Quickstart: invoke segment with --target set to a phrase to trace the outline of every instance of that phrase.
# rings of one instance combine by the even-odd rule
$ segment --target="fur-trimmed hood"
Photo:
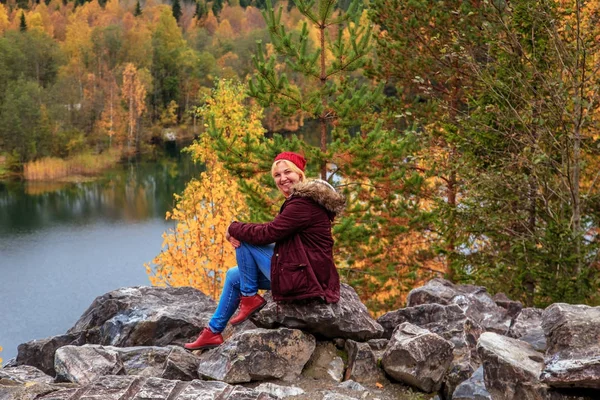
[[[296,183],[292,189],[292,196],[307,197],[312,199],[325,208],[326,210],[335,215],[339,215],[345,208],[346,200],[344,196],[336,191],[330,184],[323,180],[319,179],[314,179]]]

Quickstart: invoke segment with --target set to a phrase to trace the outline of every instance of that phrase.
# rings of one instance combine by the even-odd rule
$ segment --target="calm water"
[[[164,220],[165,211],[172,209],[174,192],[180,193],[189,179],[199,173],[198,168],[185,158],[175,156],[152,164],[130,164],[106,174],[94,182],[74,184],[44,184],[0,183],[0,344],[4,349],[0,355],[5,362],[14,357],[19,343],[65,333],[77,320],[97,296],[121,287],[150,284],[143,265],[160,252],[163,232],[174,224]]]

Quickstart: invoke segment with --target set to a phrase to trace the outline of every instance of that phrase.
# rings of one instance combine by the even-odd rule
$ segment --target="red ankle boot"
[[[223,338],[221,333],[214,333],[208,328],[204,328],[195,342],[185,344],[184,347],[189,350],[195,350],[213,348],[218,346],[223,343]]]
[[[237,315],[233,317],[230,321],[231,325],[236,325],[240,324],[245,321],[251,316],[255,313],[259,311],[265,306],[267,302],[259,295],[258,294],[251,296],[242,296],[239,310]]]

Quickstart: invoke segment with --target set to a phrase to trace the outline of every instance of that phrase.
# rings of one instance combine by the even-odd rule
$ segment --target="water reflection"
[[[173,209],[173,193],[180,193],[191,177],[200,175],[200,167],[194,164],[186,154],[176,158],[166,158],[155,163],[130,163],[110,171],[99,178],[90,182],[63,183],[55,182],[0,182],[0,236],[26,231],[35,231],[61,224],[85,225],[97,220],[110,221],[141,221],[153,218],[162,218],[167,210]]]

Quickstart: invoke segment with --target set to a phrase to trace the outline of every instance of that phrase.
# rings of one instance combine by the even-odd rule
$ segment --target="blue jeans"
[[[251,296],[256,294],[259,289],[270,289],[270,281],[271,259],[273,254],[274,244],[263,246],[257,246],[242,242],[241,246],[236,249],[236,259],[239,266],[231,268],[227,271],[223,289],[219,301],[217,308],[208,325],[211,330],[215,333],[223,332],[229,320],[237,310],[240,302],[240,295]]]

